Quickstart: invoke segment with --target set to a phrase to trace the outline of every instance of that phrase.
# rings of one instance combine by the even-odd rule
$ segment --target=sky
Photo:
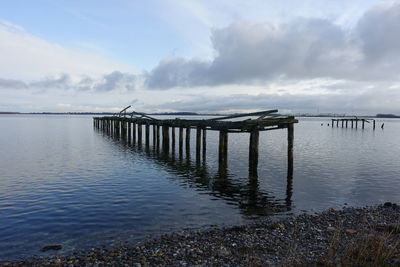
[[[233,0],[150,0],[144,1],[122,0],[35,0],[0,0],[0,111],[37,112],[102,112],[117,111],[129,105],[137,112],[166,112],[187,111],[209,113],[224,113],[276,109],[283,113],[331,113],[351,115],[373,115],[379,113],[400,114],[400,1],[358,0],[249,0],[245,1]]]

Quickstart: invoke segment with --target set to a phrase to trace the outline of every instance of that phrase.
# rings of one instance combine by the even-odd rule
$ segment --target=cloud
[[[322,78],[353,80],[399,80],[399,75],[397,70],[400,66],[400,36],[398,32],[400,25],[400,2],[376,6],[365,13],[353,29],[347,30],[329,20],[321,19],[299,18],[288,23],[277,24],[270,22],[261,23],[239,22],[234,23],[225,28],[213,30],[211,37],[212,45],[216,56],[210,61],[172,57],[161,60],[159,64],[147,74],[147,85],[149,89],[167,89],[175,87],[211,86],[229,84],[259,84],[278,79],[289,79],[296,80]]]
[[[9,79],[4,79],[0,78],[0,89],[10,89],[8,88],[17,89],[25,89],[28,87],[25,82],[19,80]]]
[[[0,23],[0,73],[5,77],[19,79],[30,80],[51,75],[58,75],[61,73],[67,73],[70,75],[79,75],[84,74],[94,76],[99,75],[117,70],[124,72],[132,72],[136,70],[133,67],[114,61],[93,53],[91,51],[64,46],[42,39],[27,32],[21,27],[10,22],[2,20]]]
[[[38,81],[26,82],[20,80],[2,79],[0,77],[0,89],[6,89],[11,90],[18,89],[45,90],[73,90],[80,91],[103,92],[115,91],[126,92],[135,90],[140,85],[140,77],[136,75],[128,73],[124,73],[117,71],[113,71],[113,72],[103,75],[97,78],[93,78],[88,76],[72,76],[68,74],[62,74],[44,78]]]

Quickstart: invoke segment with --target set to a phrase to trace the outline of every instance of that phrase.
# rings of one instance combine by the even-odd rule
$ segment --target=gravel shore
[[[265,219],[243,226],[196,231],[183,231],[176,233],[168,234],[140,245],[131,247],[122,247],[112,250],[98,248],[80,252],[65,256],[56,256],[48,258],[34,258],[8,263],[3,263],[3,266],[150,266],[271,266],[318,265],[361,264],[360,257],[373,265],[377,264],[400,265],[400,206],[390,203],[378,206],[359,208],[344,208],[340,210],[329,209],[324,212],[316,214],[300,215],[275,221]]]

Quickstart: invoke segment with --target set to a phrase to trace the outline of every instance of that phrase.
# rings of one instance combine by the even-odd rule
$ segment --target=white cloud
[[[67,73],[70,75],[98,75],[111,72],[116,70],[125,71],[136,71],[132,66],[125,65],[100,56],[85,50],[80,50],[67,47],[53,43],[32,35],[27,32],[21,27],[6,21],[0,21],[0,72],[4,78],[19,79],[35,79],[50,75],[58,75],[61,73]]]

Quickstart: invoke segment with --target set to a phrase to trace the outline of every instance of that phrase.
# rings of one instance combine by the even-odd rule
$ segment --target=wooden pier
[[[93,117],[94,127],[109,134],[126,140],[132,144],[137,144],[140,148],[144,145],[147,150],[150,145],[150,128],[152,128],[153,138],[153,148],[159,150],[161,143],[163,153],[169,153],[170,149],[175,150],[176,138],[176,129],[178,129],[178,146],[179,156],[182,157],[184,143],[185,147],[186,155],[190,155],[190,148],[191,130],[196,129],[196,143],[195,147],[196,151],[196,162],[206,158],[207,144],[207,131],[212,130],[219,131],[219,151],[218,156],[219,164],[223,170],[226,165],[228,158],[228,138],[229,134],[250,133],[249,148],[249,169],[256,170],[258,165],[259,143],[259,132],[280,129],[287,129],[288,148],[288,168],[293,168],[293,152],[294,124],[298,122],[293,116],[277,116],[278,110],[271,110],[227,116],[223,116],[209,119],[157,119],[142,113],[134,112],[126,112],[130,106],[113,116],[97,117]],[[160,136],[160,127],[162,130]]]
[[[364,129],[365,127],[365,123],[372,123],[373,130],[375,130],[376,126],[376,124],[375,119],[362,118],[356,117],[348,117],[344,118],[332,118],[331,121],[332,121],[331,126],[334,127],[336,123],[336,127],[341,127],[339,126],[340,124],[342,128],[353,128],[357,129],[360,123],[361,128]]]

